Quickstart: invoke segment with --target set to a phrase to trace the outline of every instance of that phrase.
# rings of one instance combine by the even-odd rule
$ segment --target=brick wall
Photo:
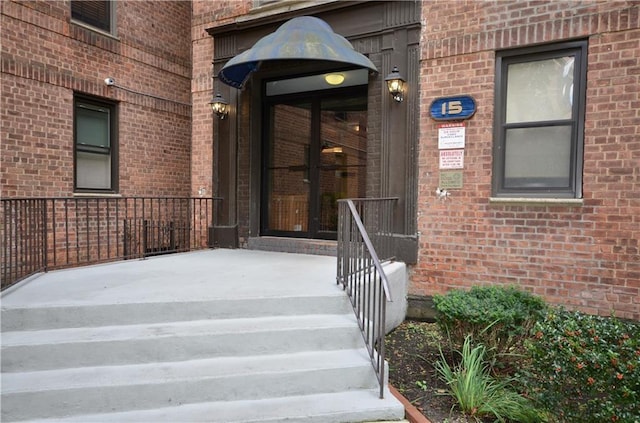
[[[419,219],[420,242],[419,263],[412,269],[411,294],[428,295],[480,284],[514,284],[541,295],[551,302],[607,316],[613,309],[618,316],[639,319],[640,311],[640,6],[633,2],[566,2],[471,1],[467,2],[424,2],[422,11],[424,23],[421,46],[421,104],[419,170]],[[501,204],[490,203],[492,162],[495,51],[499,49],[584,37],[589,41],[585,138],[584,142],[583,204],[574,206]],[[428,117],[430,103],[437,97],[462,94],[474,96],[478,111],[467,123],[463,189],[451,190],[450,200],[438,201],[434,193],[439,181],[437,123]]]
[[[190,183],[190,102],[191,53],[190,32],[191,7],[187,2],[154,2],[118,1],[115,14],[117,23],[116,38],[71,22],[70,3],[66,1],[3,1],[1,7],[2,63],[2,134],[0,183],[3,197],[70,196],[73,192],[73,93],[81,93],[119,102],[119,193],[126,195],[188,195]],[[127,89],[104,86],[105,77],[113,77],[118,85]]]
[[[73,173],[68,169],[73,163],[73,129],[71,124],[73,117],[73,98],[70,91],[40,82],[5,74],[2,77],[0,102],[2,111],[1,127],[2,139],[0,150],[0,181],[2,198],[29,196],[40,190],[51,195],[62,195],[73,191]]]
[[[209,28],[230,22],[233,18],[246,14],[252,6],[252,0],[220,0],[213,2],[206,0],[196,0],[191,2],[192,8],[191,35],[192,47],[192,72],[191,91],[193,102],[192,123],[191,194],[196,196],[202,187],[208,195],[218,195],[213,190],[214,171],[213,166],[214,137],[216,126],[222,124],[214,115],[208,103],[214,94],[213,73],[212,62],[213,58],[214,40],[205,30]]]
[[[492,283],[519,285],[552,301],[591,312],[640,319],[640,16],[638,2],[613,2],[429,1],[422,4],[423,25],[420,46],[420,145],[418,158],[420,251],[418,264],[412,268],[411,294],[430,295],[453,288]],[[119,186],[122,195],[197,195],[201,187],[211,195],[215,176],[213,151],[219,122],[208,107],[213,87],[211,63],[215,43],[205,30],[251,13],[253,0],[202,1],[186,2],[117,1],[117,37],[106,36],[71,22],[69,1],[5,1],[1,3],[2,71],[0,170],[1,197],[70,196],[73,192],[73,94],[82,93],[119,102]],[[491,204],[495,50],[578,38],[589,40],[582,205]],[[434,192],[439,180],[437,137],[437,124],[428,117],[428,106],[435,97],[464,94],[473,95],[479,110],[467,123],[463,186],[446,201],[438,201]],[[238,218],[241,240],[250,235],[249,97],[241,95],[234,107],[243,108],[238,126]],[[382,123],[377,105],[368,111],[369,139],[375,147]],[[370,104],[378,105],[382,94],[379,86],[370,86]],[[366,158],[370,166],[378,167],[381,153],[371,150]],[[377,179],[368,178],[368,193],[376,196]],[[122,88],[104,86],[103,79],[112,76]],[[371,56],[380,69],[380,55]]]

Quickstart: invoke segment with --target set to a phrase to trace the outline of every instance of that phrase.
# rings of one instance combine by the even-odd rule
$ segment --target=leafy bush
[[[578,312],[570,312],[561,309],[550,311],[546,317],[535,325],[535,336],[526,343],[530,361],[520,374],[520,380],[528,395],[539,407],[553,412],[559,422],[616,422],[635,423],[640,422],[640,325],[615,319],[589,315]]]
[[[528,422],[539,422],[544,420],[531,405],[528,400],[509,388],[509,380],[498,381],[489,374],[489,367],[485,359],[486,348],[482,345],[478,345],[472,348],[472,338],[468,335],[463,342],[462,351],[459,352],[461,362],[452,368],[446,360],[441,350],[441,359],[436,362],[435,366],[441,378],[448,385],[448,392],[456,401],[462,412],[477,418],[492,416],[501,422],[507,421]]]
[[[544,301],[540,298],[514,287],[492,286],[485,287],[474,287],[469,291],[453,290],[444,295],[434,295],[434,302],[437,314],[436,319],[441,331],[449,336],[455,346],[460,346],[468,335],[471,335],[475,342],[485,345],[489,354],[500,355],[511,353],[514,346],[521,345],[536,321],[542,318],[547,308]]]

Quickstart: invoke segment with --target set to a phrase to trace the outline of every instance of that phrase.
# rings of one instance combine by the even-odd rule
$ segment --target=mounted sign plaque
[[[456,150],[440,150],[439,155],[439,169],[464,169],[464,149],[458,149]]]
[[[465,124],[461,122],[457,122],[455,123],[444,123],[438,124],[438,149],[454,149],[465,148]]]
[[[463,187],[463,171],[448,171],[446,172],[440,172],[439,179],[439,188],[444,189],[459,189]]]
[[[443,97],[435,99],[431,104],[430,109],[431,117],[435,120],[443,121],[444,120],[462,120],[471,118],[476,110],[475,100],[469,96],[455,96],[451,97]]]

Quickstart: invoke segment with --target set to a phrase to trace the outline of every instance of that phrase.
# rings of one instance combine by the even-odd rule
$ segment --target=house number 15
[[[444,102],[442,104],[442,110],[441,108],[442,115],[453,115],[460,114],[463,110],[462,106],[462,102],[458,100],[454,100],[456,101],[452,101]]]
[[[465,95],[460,96],[444,97],[435,99],[431,104],[430,109],[431,117],[435,120],[443,121],[444,120],[461,120],[468,119],[475,113],[476,109],[475,101],[472,97]]]

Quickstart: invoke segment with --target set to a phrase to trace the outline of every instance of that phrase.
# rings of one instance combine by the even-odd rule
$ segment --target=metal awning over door
[[[335,62],[365,68],[377,73],[375,65],[364,55],[354,50],[350,42],[343,37],[335,33],[329,25],[318,17],[304,16],[291,19],[282,25],[274,32],[260,39],[251,49],[239,54],[230,60],[218,74],[220,81],[235,88],[242,88],[252,72],[258,69],[261,63],[268,60],[314,60]]]

